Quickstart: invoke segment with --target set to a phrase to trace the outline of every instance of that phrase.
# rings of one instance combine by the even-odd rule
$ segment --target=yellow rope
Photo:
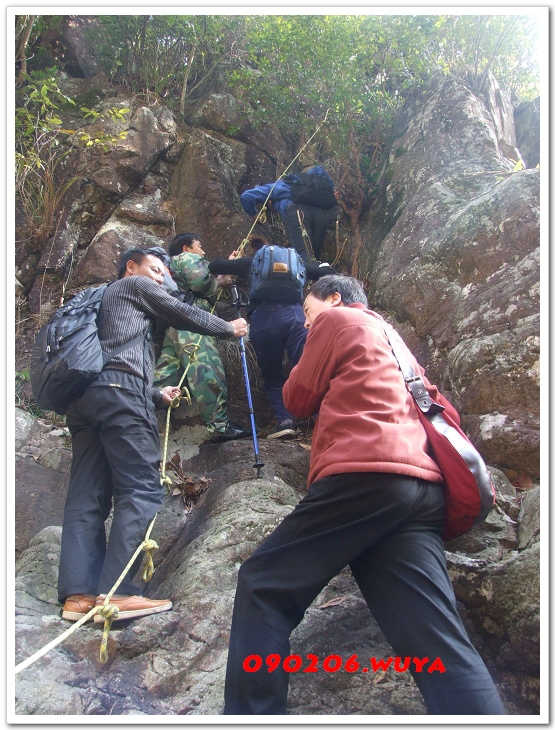
[[[107,647],[109,633],[113,622],[119,614],[119,608],[109,601],[125,577],[141,551],[145,550],[147,554],[145,567],[143,573],[143,579],[148,583],[154,572],[154,566],[151,552],[159,547],[154,540],[150,540],[150,535],[156,518],[156,514],[151,522],[146,534],[145,539],[139,546],[116,582],[105,598],[102,605],[94,607],[67,630],[15,667],[15,674],[19,673],[31,665],[67,638],[98,612],[104,619],[104,625],[100,648],[100,662],[105,663],[108,657]],[[162,483],[171,484],[171,480],[165,476],[165,468],[171,408],[177,407],[184,393],[182,393],[173,399],[167,412],[162,479]],[[277,182],[277,179],[269,193],[261,210],[256,217],[247,235],[240,245],[238,252],[242,250],[248,241],[248,236],[251,234],[263,211]],[[328,110],[322,122],[281,175],[278,180],[283,177],[320,129],[327,119]],[[189,361],[178,386],[181,387],[191,361],[195,359],[196,352],[199,348],[198,343],[191,346],[193,350],[189,355]],[[186,393],[187,402],[191,402],[190,394],[187,388],[182,388]],[[211,313],[215,310],[216,302],[212,308]]]
[[[144,540],[136,550],[122,573],[110,591],[105,597],[101,607],[97,607],[99,613],[104,619],[104,626],[100,649],[100,661],[104,664],[107,660],[107,648],[108,636],[113,622],[119,613],[119,608],[109,602],[111,598],[125,577],[141,551],[142,550],[149,551],[148,556],[152,561],[151,551],[159,547],[154,541],[150,540],[150,535],[156,519],[156,514],[150,524]],[[153,568],[149,578],[152,577],[154,570]]]
[[[159,547],[155,541],[149,539],[156,517],[156,515],[152,520],[145,536],[145,540],[139,545],[118,579],[104,600],[102,606],[95,606],[67,630],[44,647],[15,667],[16,674],[25,669],[67,638],[98,612],[105,619],[100,651],[100,661],[105,663],[107,656],[107,646],[108,636],[113,620],[117,617],[119,610],[117,606],[110,604],[109,600],[115,592],[125,577],[141,551],[146,549],[148,557],[152,563],[151,551]],[[153,566],[146,565],[145,571],[150,571],[149,579],[153,575]]]
[[[191,350],[189,353],[189,360],[185,368],[181,378],[177,386],[182,391],[171,402],[167,410],[166,417],[165,433],[164,437],[161,476],[161,483],[166,489],[167,494],[171,491],[172,480],[166,474],[166,467],[171,409],[179,406],[183,398],[187,404],[191,405],[192,401],[190,393],[187,387],[183,386],[184,381],[190,364],[196,360],[196,353],[200,347],[200,334],[198,342],[189,346]],[[187,348],[183,349],[187,352]]]
[[[266,206],[277,183],[281,179],[286,175],[295,162],[300,156],[325,123],[329,112],[329,108],[325,114],[324,118],[314,132],[274,183],[271,188],[260,210],[254,220],[247,234],[239,246],[236,252],[240,253],[244,248],[248,242],[249,237],[254,229],[258,222],[265,223],[266,210]]]
[[[308,253],[311,259],[315,259],[314,252],[311,240],[307,230],[304,224],[304,214],[301,210],[297,210],[297,215],[302,235],[305,240],[305,245]]]
[[[149,582],[153,575],[155,570],[154,565],[152,553],[159,548],[158,544],[153,540],[145,540],[144,550],[146,554],[145,559],[145,563],[142,576],[144,581]]]
[[[116,605],[108,605],[104,605],[98,609],[98,613],[104,618],[104,624],[100,647],[99,658],[101,663],[106,663],[108,656],[108,640],[113,621],[119,616],[119,609]]]

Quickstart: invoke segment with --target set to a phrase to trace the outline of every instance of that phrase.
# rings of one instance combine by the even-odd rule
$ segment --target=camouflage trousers
[[[228,425],[227,406],[227,386],[224,369],[216,338],[178,330],[171,327],[166,330],[160,357],[157,362],[154,374],[154,386],[160,388],[170,385],[177,386],[186,368],[186,383],[192,396],[195,400],[201,417],[210,433],[224,431]],[[191,361],[190,355],[194,350],[194,356]]]

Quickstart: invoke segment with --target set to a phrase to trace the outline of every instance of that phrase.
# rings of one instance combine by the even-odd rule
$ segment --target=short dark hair
[[[118,268],[118,279],[122,279],[126,271],[128,261],[132,260],[139,266],[147,255],[156,255],[146,250],[136,248],[134,249],[130,249],[126,251],[121,255]]]
[[[171,242],[168,249],[170,256],[176,256],[183,252],[183,246],[190,248],[194,240],[201,240],[200,235],[194,232],[186,232],[177,235]]]
[[[362,283],[353,277],[337,274],[322,277],[312,285],[308,293],[321,301],[323,301],[336,292],[341,295],[342,302],[346,305],[360,303],[367,307],[368,305],[367,297],[364,291]]]
[[[269,245],[269,242],[259,235],[253,234],[248,236],[248,240],[252,248],[257,251],[265,245]]]

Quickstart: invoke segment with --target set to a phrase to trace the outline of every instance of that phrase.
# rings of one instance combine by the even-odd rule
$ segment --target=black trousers
[[[455,598],[447,571],[441,535],[444,507],[442,486],[400,475],[375,473],[345,473],[321,479],[311,485],[307,495],[242,565],[239,572],[231,630],[225,689],[225,714],[285,714],[289,674],[280,667],[269,673],[264,659],[271,654],[290,655],[289,635],[302,619],[305,611],[333,576],[348,564],[365,600],[397,656],[431,660],[420,673],[412,663],[411,672],[424,698],[429,714],[506,714],[487,668],[472,645],[457,613]],[[261,656],[263,664],[258,672],[245,672],[242,661],[251,654]],[[425,670],[439,657],[446,672]],[[341,646],[332,651],[341,656]]]
[[[154,406],[143,381],[132,375],[112,370],[104,372],[67,411],[67,422],[72,438],[73,458],[64,515],[58,586],[58,597],[61,602],[72,593],[105,594],[110,591],[146,534],[149,525],[162,503],[164,493],[159,474],[160,449],[158,429]],[[116,592],[131,595],[138,592],[132,581],[145,554],[141,553]],[[112,505],[113,498],[114,511],[108,543],[104,524]]]
[[[303,226],[308,236],[311,244],[315,259],[319,260],[324,241],[328,219],[325,210],[311,205],[301,204],[292,204],[286,209],[284,219],[286,231],[291,244],[303,259],[305,263],[310,263],[312,259],[307,248],[305,238],[303,234]]]

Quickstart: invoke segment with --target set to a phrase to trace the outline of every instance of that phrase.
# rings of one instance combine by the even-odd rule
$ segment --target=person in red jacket
[[[289,675],[282,662],[290,653],[289,637],[311,603],[335,575],[348,565],[372,614],[398,657],[410,661],[410,670],[422,694],[429,714],[466,715],[506,714],[490,674],[470,640],[457,613],[454,593],[447,571],[442,538],[445,505],[440,470],[429,454],[427,438],[390,346],[379,315],[369,310],[361,283],[349,276],[333,275],[323,277],[312,286],[304,302],[305,326],[309,331],[303,352],[283,388],[284,403],[295,417],[302,418],[318,411],[313,437],[307,495],[240,567],[231,629],[226,677],[224,714],[285,714]],[[268,671],[264,660],[272,654],[281,657],[278,668]],[[411,355],[411,365],[429,386],[423,370]],[[259,671],[254,671],[258,656],[263,660]],[[330,653],[341,655],[340,645]]]

